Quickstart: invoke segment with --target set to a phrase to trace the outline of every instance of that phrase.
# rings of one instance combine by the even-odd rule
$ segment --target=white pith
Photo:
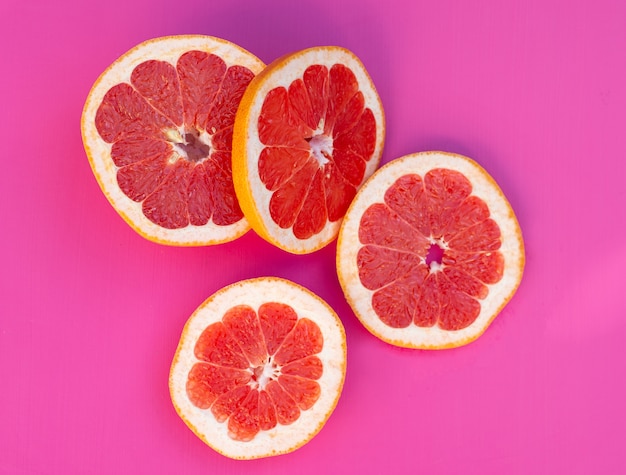
[[[245,172],[253,201],[260,212],[259,218],[266,232],[275,244],[291,252],[304,253],[311,249],[316,249],[332,241],[338,233],[342,221],[328,222],[322,231],[307,239],[297,239],[290,228],[284,229],[277,225],[269,213],[269,204],[273,193],[266,188],[260,178],[257,161],[265,145],[260,142],[257,127],[258,120],[264,100],[270,90],[280,87],[288,88],[291,83],[297,79],[301,79],[305,70],[312,65],[323,65],[329,69],[336,64],[343,64],[350,68],[356,77],[359,89],[364,95],[364,107],[372,110],[376,121],[376,143],[373,155],[367,163],[362,183],[370,176],[378,166],[382,153],[385,131],[384,113],[379,97],[363,65],[354,54],[342,48],[334,47],[321,48],[306,50],[295,55],[283,63],[269,75],[265,77],[264,81],[256,92],[247,117],[246,130],[246,165]],[[332,138],[319,135],[323,130],[323,123],[319,125],[316,134],[319,138],[315,139],[311,152],[322,167],[329,160],[322,154],[324,150],[332,152]]]
[[[170,372],[170,390],[173,403],[180,416],[198,436],[217,451],[229,457],[239,459],[250,459],[286,453],[296,449],[315,435],[322,427],[335,406],[340,395],[344,380],[346,361],[345,333],[339,318],[327,304],[307,290],[291,282],[277,278],[260,278],[236,283],[221,290],[205,301],[186,322]],[[269,301],[280,302],[291,306],[301,318],[308,318],[318,324],[323,336],[323,350],[317,354],[323,364],[323,374],[317,381],[322,389],[320,397],[310,409],[301,412],[300,417],[290,425],[279,425],[268,431],[261,431],[251,441],[243,442],[231,439],[228,435],[227,422],[218,422],[209,409],[199,409],[190,402],[186,392],[186,385],[188,373],[197,360],[193,352],[194,346],[201,332],[209,325],[221,319],[226,311],[236,305],[245,304],[257,310],[261,304]],[[258,382],[259,388],[277,375],[279,370],[270,360],[264,367]]]
[[[83,110],[82,123],[83,140],[94,173],[106,197],[122,217],[135,229],[146,238],[167,244],[182,245],[200,245],[218,243],[234,239],[247,231],[249,226],[245,218],[229,226],[220,226],[210,221],[204,226],[191,225],[178,229],[166,229],[154,223],[144,216],[141,202],[136,202],[126,196],[118,186],[116,176],[117,168],[111,159],[111,151],[112,145],[102,140],[95,127],[95,119],[97,110],[108,90],[115,85],[123,82],[130,83],[130,75],[135,67],[145,61],[155,59],[169,62],[174,65],[182,54],[191,50],[198,50],[218,55],[226,62],[227,66],[242,65],[257,74],[264,68],[264,64],[252,54],[233,44],[218,38],[196,35],[187,35],[152,39],[140,44],[123,55],[112,64],[98,79],[91,90]],[[174,152],[169,160],[173,163],[186,155],[180,147],[174,146]],[[185,131],[169,130],[163,134],[172,134],[172,138]]]
[[[508,202],[497,185],[481,167],[471,160],[461,156],[442,152],[425,152],[408,155],[392,161],[381,168],[364,184],[347,213],[340,232],[337,253],[337,269],[342,288],[356,315],[368,330],[385,341],[399,346],[428,349],[459,346],[471,342],[482,333],[516,290],[522,276],[524,260],[524,247],[518,223]],[[477,319],[466,328],[456,331],[443,330],[437,326],[429,327],[419,327],[413,324],[406,328],[393,328],[383,323],[372,307],[372,296],[374,292],[364,288],[360,281],[356,257],[361,245],[358,238],[358,231],[361,217],[370,204],[384,202],[385,191],[400,177],[413,172],[421,176],[433,168],[449,168],[463,173],[473,185],[472,194],[482,199],[489,206],[491,218],[497,222],[501,232],[501,246],[499,250],[504,255],[505,265],[503,278],[497,283],[488,285],[489,293],[485,300],[480,300],[481,311]],[[435,242],[445,250],[445,243],[431,239],[431,243]],[[436,265],[434,270],[431,262],[431,272],[442,270],[441,265]]]

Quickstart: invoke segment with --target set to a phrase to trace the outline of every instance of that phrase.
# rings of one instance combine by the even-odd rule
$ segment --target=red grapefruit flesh
[[[195,245],[214,244],[234,239],[249,229],[234,192],[231,167],[232,133],[235,114],[246,87],[263,65],[257,58],[232,43],[212,37],[196,36],[161,37],[142,43],[119,58],[100,77],[90,92],[84,108],[82,121],[83,141],[95,175],[104,192],[114,207],[134,229],[147,238],[158,242],[175,245]]]
[[[358,188],[379,164],[384,138],[384,117],[381,104],[372,82],[360,61],[350,51],[335,47],[318,47],[288,55],[272,63],[251,82],[240,104],[235,124],[233,156],[235,187],[244,213],[255,230],[268,241],[289,252],[308,253],[323,247],[335,238],[341,221]]]
[[[482,333],[513,295],[521,280],[524,262],[523,243],[518,223],[509,204],[493,179],[473,161],[458,155],[432,152],[411,155],[392,161],[376,173],[363,187],[349,211],[341,230],[337,258],[338,275],[347,298],[359,318],[370,331],[381,339],[400,346],[420,348],[445,348],[469,343]]]
[[[233,284],[211,297],[195,312],[186,325],[171,369],[170,388],[174,405],[178,413],[198,436],[220,453],[233,458],[257,458],[289,452],[304,444],[320,430],[337,403],[345,375],[345,336],[339,319],[325,303],[308,291],[288,281],[274,278],[260,278]]]

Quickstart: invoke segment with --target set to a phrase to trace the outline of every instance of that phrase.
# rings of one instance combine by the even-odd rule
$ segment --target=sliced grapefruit
[[[321,299],[303,287],[286,280],[268,277],[242,281],[224,288],[205,301],[194,313],[185,325],[171,368],[169,386],[174,407],[189,428],[207,444],[223,455],[237,459],[252,459],[288,453],[302,446],[320,431],[336,406],[342,389],[346,368],[346,341],[343,326],[334,311]]]
[[[385,134],[385,125],[382,104],[371,79],[362,63],[352,52],[340,47],[314,47],[282,57],[272,63],[252,80],[242,99],[235,121],[233,152],[233,168],[235,187],[240,204],[253,229],[263,238],[282,249],[297,254],[310,253],[323,247],[335,239],[342,219],[357,190],[379,165]]]
[[[377,171],[359,191],[343,222],[338,239],[337,272],[344,293],[355,314],[370,332],[385,341],[398,346],[425,349],[437,349],[461,346],[474,340],[482,334],[515,293],[521,281],[525,259],[522,236],[518,222],[510,205],[499,187],[483,168],[469,158],[449,153],[426,152],[409,155],[392,161]]]
[[[97,79],[86,100],[81,123],[83,142],[94,174],[108,200],[129,225],[146,238],[159,243],[174,245],[209,245],[233,240],[250,229],[238,204],[232,182],[231,152],[234,117],[245,88],[264,65],[258,58],[233,43],[214,37],[191,35],[156,38],[142,43],[121,56]]]

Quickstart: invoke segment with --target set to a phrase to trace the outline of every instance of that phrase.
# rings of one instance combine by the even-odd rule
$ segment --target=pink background
[[[0,175],[1,248],[0,315],[0,474],[348,473],[549,474],[626,473],[623,449],[626,421],[625,345],[626,193],[623,180],[626,169],[626,4],[621,0],[438,1],[320,0],[315,2],[190,0],[177,4],[160,0],[110,0],[98,2],[4,0],[0,9],[2,171]],[[287,52],[314,45],[336,44],[351,48],[368,67],[385,105],[388,130],[383,162],[411,152],[438,149],[467,154],[483,165],[500,184],[516,211],[524,233],[527,252],[526,274],[518,293],[485,335],[467,347],[441,352],[402,350],[378,341],[361,326],[341,295],[334,269],[334,244],[311,256],[292,256],[275,249],[251,233],[232,243],[216,247],[184,249],[159,246],[142,239],[118,217],[97,186],[82,147],[79,120],[86,94],[101,71],[132,46],[151,37],[185,33],[211,34],[237,42],[267,62]],[[184,322],[201,301],[226,284],[263,274],[292,279],[318,293],[339,313],[347,329],[349,366],[343,396],[325,428],[309,444],[292,454],[258,461],[236,462],[218,455],[196,438],[175,414],[167,388],[169,366]]]

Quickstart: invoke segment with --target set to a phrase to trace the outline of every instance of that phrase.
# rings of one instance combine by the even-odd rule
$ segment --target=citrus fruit
[[[250,80],[265,66],[260,60],[235,44],[214,37],[191,35],[156,38],[140,44],[121,56],[98,78],[88,95],[83,111],[81,127],[84,146],[97,181],[111,204],[130,226],[146,238],[159,243],[174,245],[206,245],[229,241],[245,233],[249,227],[238,204],[232,182],[231,152],[234,117],[244,91]]]
[[[513,210],[496,182],[474,161],[464,156],[439,152],[425,152],[408,155],[390,162],[378,170],[360,189],[343,222],[337,243],[337,272],[345,296],[358,318],[370,332],[386,342],[402,347],[433,349],[456,347],[469,343],[481,335],[514,294],[521,281],[525,259],[521,231]]]
[[[385,132],[383,108],[373,83],[361,61],[351,51],[338,47],[314,47],[286,55],[273,62],[251,81],[242,99],[235,121],[233,152],[233,170],[236,193],[245,215],[254,230],[263,238],[282,249],[297,254],[309,253],[319,249],[335,239],[342,219],[358,188],[373,172],[380,162]]]
[[[194,433],[219,453],[235,459],[253,459],[291,452],[306,443],[319,432],[336,406],[342,389],[346,367],[346,343],[344,329],[338,317],[325,302],[308,290],[290,281],[269,277],[262,277],[232,284],[214,294],[197,309],[186,323],[171,367],[169,384],[172,400],[176,411]]]

